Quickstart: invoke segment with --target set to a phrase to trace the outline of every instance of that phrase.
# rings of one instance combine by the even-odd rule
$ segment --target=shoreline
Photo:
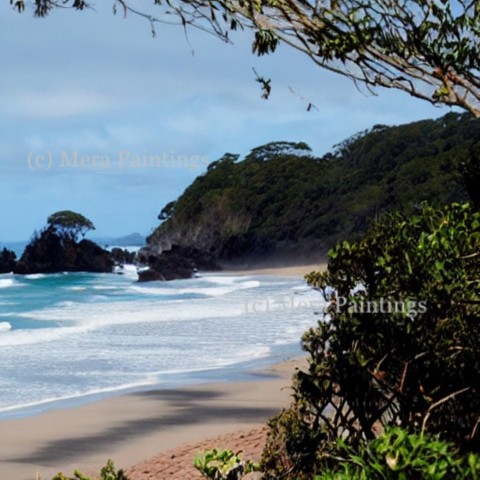
[[[305,357],[298,356],[264,369],[253,369],[250,373],[252,380],[200,384],[181,388],[159,389],[132,393],[102,399],[95,402],[71,408],[54,409],[33,417],[0,420],[0,429],[3,438],[9,439],[2,447],[0,454],[0,477],[12,480],[33,480],[38,472],[43,480],[49,480],[60,471],[69,476],[76,468],[86,475],[97,474],[110,457],[115,463],[116,468],[129,469],[160,453],[195,442],[201,442],[208,438],[249,430],[258,430],[267,420],[289,404],[291,379],[295,368],[305,365]]]
[[[114,392],[103,392],[71,399],[61,399],[24,409],[0,413],[0,435],[7,439],[0,453],[0,477],[10,480],[33,480],[38,473],[43,480],[49,480],[60,472],[70,477],[76,468],[86,475],[97,475],[108,459],[112,459],[117,469],[122,468],[128,472],[130,480],[189,479],[197,478],[191,469],[196,445],[203,445],[203,450],[217,446],[205,443],[205,439],[219,440],[224,447],[247,451],[250,445],[257,455],[265,433],[263,428],[266,421],[290,403],[291,378],[295,368],[306,363],[299,343],[271,345],[268,355],[213,369],[172,375],[166,382],[140,386]],[[227,270],[208,274],[232,276],[286,276],[301,279],[304,274],[326,267],[323,265],[300,266],[245,270]],[[183,472],[177,477],[158,473],[168,462],[169,457],[177,459],[176,469]],[[177,449],[182,451],[185,457],[181,465]],[[190,470],[186,473],[182,470],[186,461]],[[153,476],[144,475],[145,471],[156,472]]]
[[[163,375],[173,377],[169,381],[154,383],[141,383],[132,386],[118,387],[78,394],[60,398],[49,399],[29,404],[7,407],[0,411],[0,432],[3,421],[16,420],[32,418],[57,410],[70,410],[114,398],[145,393],[146,392],[181,389],[212,384],[245,382],[267,380],[274,378],[274,374],[269,373],[270,369],[289,361],[289,359],[300,357],[303,353],[299,344],[274,345],[268,355],[255,358],[237,363],[205,369],[176,372]]]
[[[232,381],[239,381],[248,380],[251,375],[251,369],[266,368],[291,356],[301,354],[301,348],[294,343],[281,345],[272,345],[269,354],[237,363],[218,366],[203,370],[193,369],[171,373],[167,372],[163,373],[161,381],[153,382],[145,381],[117,387],[112,387],[56,398],[48,398],[39,402],[26,403],[0,409],[0,420],[11,420],[40,415],[55,409],[74,408],[108,398],[121,396],[140,392],[170,388],[178,388],[205,383]],[[320,264],[310,264],[299,266],[277,267],[260,269],[256,268],[249,270],[226,270],[218,272],[201,272],[206,276],[216,275],[227,276],[256,276],[293,277],[302,280],[302,276],[311,271],[325,268],[327,266]],[[258,312],[263,312],[268,305],[262,303],[258,308]]]

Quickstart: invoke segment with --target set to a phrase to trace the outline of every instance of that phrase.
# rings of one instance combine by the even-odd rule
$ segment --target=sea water
[[[206,274],[193,279],[168,282],[138,283],[135,268],[126,266],[124,275],[75,273],[21,275],[0,275],[0,418],[28,415],[48,409],[130,391],[181,385],[208,380],[229,380],[248,368],[284,359],[300,352],[301,334],[317,322],[322,305],[320,294],[307,287],[302,279],[266,276],[230,276],[218,274]]]

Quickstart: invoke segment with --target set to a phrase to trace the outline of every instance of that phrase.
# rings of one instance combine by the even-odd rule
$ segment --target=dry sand
[[[0,480],[34,480],[37,472],[46,480],[60,471],[71,476],[74,468],[79,468],[86,474],[98,473],[108,458],[112,458],[117,466],[127,469],[132,480],[196,479],[196,471],[190,466],[196,451],[214,447],[227,447],[244,450],[248,456],[258,459],[264,436],[263,423],[290,403],[290,378],[297,366],[304,366],[305,359],[293,359],[256,374],[253,381],[198,385],[185,388],[149,391],[110,398],[74,408],[53,410],[34,417],[10,420],[0,420]]]
[[[222,272],[218,272],[221,274],[234,275],[265,275],[298,277],[303,278],[303,276],[312,272],[313,271],[324,271],[328,268],[326,263],[320,263],[316,264],[312,264],[295,266],[283,267],[263,268],[241,269],[228,269]]]
[[[230,449],[236,453],[241,451],[241,458],[259,462],[266,438],[267,429],[264,425],[250,430],[241,430],[231,433],[207,439],[197,443],[189,444],[161,453],[127,470],[126,474],[130,480],[200,480],[204,477],[193,466],[192,460],[196,455],[216,447],[217,450]],[[246,477],[250,480],[258,478],[259,474],[253,473]]]

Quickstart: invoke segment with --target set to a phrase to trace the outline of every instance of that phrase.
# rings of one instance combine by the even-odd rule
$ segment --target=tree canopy
[[[407,214],[415,213],[417,205],[426,200],[437,207],[455,201],[463,201],[478,190],[479,175],[471,171],[466,184],[459,171],[462,164],[472,170],[471,159],[480,153],[480,122],[469,114],[450,113],[438,119],[422,121],[395,127],[374,126],[371,130],[359,133],[336,146],[335,150],[321,157],[315,156],[304,143],[276,142],[254,148],[244,159],[229,152],[209,165],[207,172],[196,179],[175,202],[168,203],[160,212],[161,224],[147,240],[154,245],[168,245],[172,243],[200,248],[212,252],[227,260],[255,253],[263,256],[286,247],[298,248],[302,255],[310,255],[334,245],[337,241],[356,237],[365,231],[370,221],[383,212],[398,210]]]
[[[48,225],[54,229],[55,231],[63,236],[67,236],[76,241],[79,235],[85,236],[88,231],[95,229],[93,223],[88,219],[82,215],[72,211],[66,210],[64,211],[59,211],[49,216],[47,220]]]
[[[128,0],[113,0],[114,12],[121,11],[124,16],[130,13],[142,16],[150,23],[154,35],[156,23],[177,23],[183,27],[192,26],[211,33],[225,41],[229,41],[229,32],[240,28],[252,30],[253,34],[252,52],[261,55],[273,53],[281,42],[309,56],[318,66],[350,78],[358,85],[363,84],[368,90],[378,86],[397,89],[432,103],[459,106],[480,117],[480,3],[476,0],[238,0],[153,0],[151,12],[142,12],[132,7]],[[35,16],[44,17],[56,8],[65,7],[82,10],[90,6],[86,0],[34,0],[32,8]],[[21,13],[27,8],[24,0],[9,0],[13,7]]]

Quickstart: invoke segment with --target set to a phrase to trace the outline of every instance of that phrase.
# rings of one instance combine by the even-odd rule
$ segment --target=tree
[[[144,16],[150,23],[155,34],[155,23],[178,23],[184,27],[193,26],[213,34],[228,42],[230,31],[245,27],[253,32],[253,52],[259,55],[273,53],[280,41],[309,56],[318,66],[347,77],[369,89],[379,86],[404,91],[413,96],[433,103],[462,107],[480,118],[480,3],[476,0],[246,0],[152,0],[158,15],[141,12],[131,7],[127,0],[114,0],[114,12],[119,8],[125,16],[129,13]],[[82,10],[88,7],[86,0],[34,0],[33,11],[36,16],[43,17],[59,6]],[[20,13],[26,9],[25,1],[9,0]]]
[[[175,204],[176,206],[176,201],[172,201],[168,203],[167,203],[163,209],[161,211],[157,218],[161,221],[163,221],[168,219],[174,214]]]
[[[113,266],[112,255],[90,240],[83,239],[78,243],[78,236],[83,236],[90,230],[95,229],[93,223],[82,215],[68,210],[54,213],[48,217],[46,226],[41,230],[34,233],[16,266],[14,272],[20,274],[70,272],[88,272],[111,273]]]
[[[341,455],[337,449],[339,440],[354,448],[363,440],[373,440],[385,427],[399,426],[418,433],[438,434],[465,451],[480,451],[480,300],[478,287],[480,266],[480,213],[473,211],[469,204],[454,204],[438,209],[423,205],[417,215],[388,214],[375,223],[365,236],[353,243],[342,242],[329,252],[328,272],[313,272],[307,276],[308,283],[322,292],[330,304],[318,324],[303,335],[303,348],[309,353],[309,368],[305,371],[298,371],[294,378],[292,406],[271,421],[263,461],[266,472],[265,479],[304,480],[334,464]]]
[[[67,237],[75,242],[80,234],[83,238],[87,232],[95,229],[93,223],[88,219],[82,215],[68,210],[57,212],[49,216],[47,220],[48,226],[52,228],[56,233],[63,237]]]

